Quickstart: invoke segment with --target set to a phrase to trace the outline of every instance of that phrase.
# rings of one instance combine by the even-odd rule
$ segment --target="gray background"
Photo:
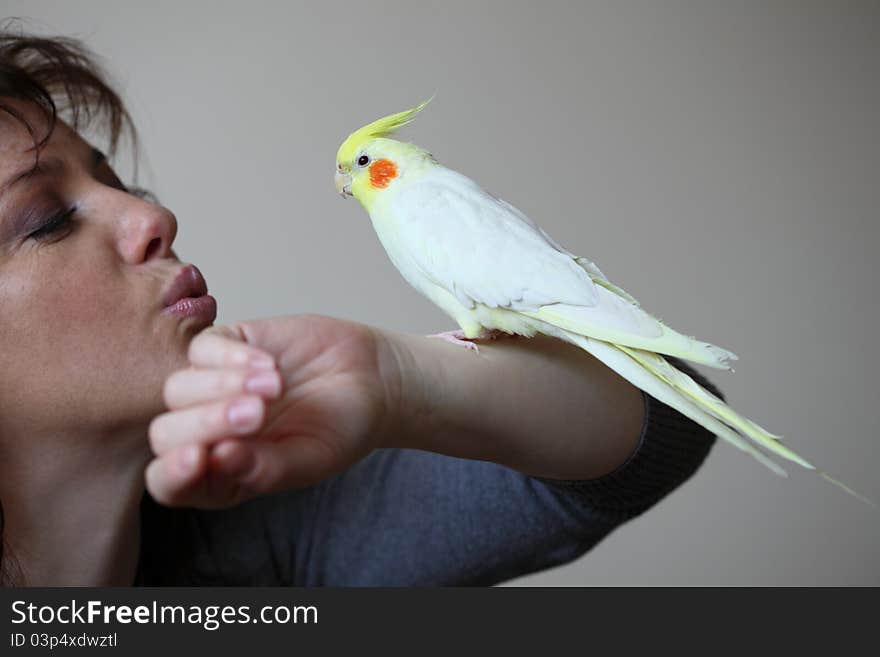
[[[733,374],[702,368],[741,412],[787,438],[793,448],[873,499],[879,500],[877,428],[877,267],[880,146],[880,12],[876,3],[832,2],[455,3],[372,3],[62,2],[1,0],[2,15],[30,16],[33,30],[79,36],[106,59],[141,129],[147,164],[142,178],[179,217],[178,253],[201,267],[220,304],[219,321],[314,311],[419,334],[452,327],[451,321],[408,287],[387,260],[360,205],[335,196],[332,179],[335,151],[347,133],[378,116],[411,106],[436,91],[436,99],[405,135],[526,212],[568,248],[592,259],[652,312],[680,330],[734,350],[741,358]],[[591,553],[572,564],[515,581],[524,585],[880,585],[880,514],[793,464],[785,481],[720,440],[700,473],[650,512],[617,530]]]

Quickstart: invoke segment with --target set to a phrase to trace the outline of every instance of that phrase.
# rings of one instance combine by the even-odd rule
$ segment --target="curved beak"
[[[352,196],[351,187],[352,180],[350,175],[348,174],[337,171],[335,174],[335,181],[336,191],[344,198],[347,196]]]

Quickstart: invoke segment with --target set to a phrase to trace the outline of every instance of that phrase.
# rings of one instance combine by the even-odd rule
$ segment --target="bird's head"
[[[337,191],[342,195],[355,197],[369,213],[375,200],[381,195],[387,195],[400,185],[402,181],[433,159],[431,155],[416,145],[390,138],[396,131],[411,122],[415,116],[431,99],[414,108],[381,118],[353,132],[342,144],[337,152],[335,182]]]

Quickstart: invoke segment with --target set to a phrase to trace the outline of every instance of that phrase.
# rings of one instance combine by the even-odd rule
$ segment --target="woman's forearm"
[[[511,337],[479,342],[479,353],[437,339],[382,331],[399,373],[391,416],[382,446],[415,448],[467,458],[495,461],[531,475],[562,479],[593,479],[614,470],[635,450],[643,422],[644,406],[641,391],[587,352],[559,340],[543,336],[533,338]]]

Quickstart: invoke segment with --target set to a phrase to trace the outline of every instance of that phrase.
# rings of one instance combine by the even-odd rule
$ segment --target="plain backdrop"
[[[407,285],[388,261],[361,206],[334,194],[335,149],[350,131],[382,115],[407,108],[436,92],[436,99],[404,135],[526,212],[569,249],[592,259],[650,311],[684,333],[727,347],[741,356],[734,374],[700,367],[739,411],[787,439],[792,448],[876,501],[880,499],[878,476],[878,266],[880,187],[880,8],[874,2],[368,2],[67,2],[0,0],[0,15],[26,17],[29,30],[80,37],[101,57],[129,103],[145,147],[141,178],[179,218],[178,254],[201,267],[220,305],[219,321],[315,311],[405,332],[426,333],[454,327],[449,319]],[[524,585],[880,585],[880,513],[792,463],[790,479],[779,478],[720,439],[699,473],[646,514],[619,528],[588,554],[571,564],[513,581]]]

